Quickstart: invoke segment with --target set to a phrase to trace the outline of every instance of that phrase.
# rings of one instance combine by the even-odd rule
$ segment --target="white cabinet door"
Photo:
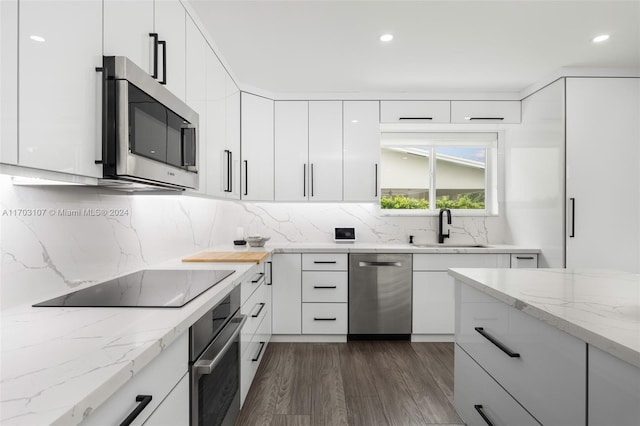
[[[588,349],[589,356],[588,367],[588,414],[589,424],[596,425],[625,426],[637,424],[640,420],[640,368],[623,361],[590,345]]]
[[[519,254],[511,254],[511,268],[538,268],[538,255],[534,253],[528,254],[523,253]]]
[[[205,56],[206,60],[206,97],[207,109],[206,159],[205,166],[207,170],[206,179],[206,194],[226,199],[229,192],[230,181],[229,166],[231,158],[227,149],[226,138],[226,92],[225,81],[226,73],[212,49],[207,49]]]
[[[189,375],[185,374],[183,377],[159,406],[144,423],[145,426],[165,426],[188,425],[190,416],[189,385]]]
[[[342,101],[309,101],[309,186],[308,193],[310,201],[342,201],[342,178],[343,146],[342,131],[343,125]]]
[[[240,127],[240,92],[236,84],[225,70],[226,105],[225,109],[226,123],[225,127],[226,135],[226,148],[229,152],[229,159],[228,163],[231,169],[228,173],[229,178],[228,189],[226,193],[226,198],[239,199],[241,182],[240,177],[240,148],[241,144]]]
[[[241,198],[250,201],[273,201],[274,195],[274,102],[269,99],[243,92],[241,96],[241,148],[242,152],[241,161]]]
[[[451,101],[381,101],[380,110],[380,123],[450,123],[450,113]]]
[[[19,165],[93,177],[102,176],[102,167],[94,162],[101,157],[102,127],[101,122],[102,74],[96,71],[96,67],[102,67],[102,2],[96,1],[75,2],[53,1],[20,1],[19,26],[19,132],[20,136],[19,153]]]
[[[455,330],[455,280],[449,276],[447,272],[413,272],[413,307],[412,311],[413,317],[413,334],[453,334]]]
[[[638,166],[640,157],[640,127],[637,120],[640,115],[640,78],[568,78],[566,86],[566,171],[567,213],[566,264],[567,268],[601,268],[622,270],[636,273],[640,272],[640,223],[638,219],[640,215],[640,170]],[[612,210],[611,214],[604,214],[603,209]]]
[[[179,0],[155,0],[155,32],[158,33],[159,39],[165,42],[165,49],[160,48],[158,53],[159,65],[159,80],[166,82],[166,88],[179,98],[184,100],[186,89],[185,85],[186,35],[186,12]],[[166,68],[162,67],[162,56],[166,51]]]
[[[18,126],[17,116],[18,100],[17,102],[18,66],[18,0],[3,0],[0,4],[0,50],[2,54],[0,58],[0,107],[0,163],[11,164],[17,164],[18,156],[17,125]]]
[[[302,298],[301,293],[302,267],[301,254],[274,254],[272,268],[273,277],[272,290],[272,304],[273,308],[272,327],[273,334],[301,334],[301,320]]]
[[[379,169],[380,147],[379,114],[379,101],[345,101],[343,113],[344,138],[343,169],[344,180],[343,185],[343,191],[344,201],[379,201]]]
[[[154,0],[104,0],[104,13],[103,17],[104,33],[104,56],[125,56],[146,72],[152,73],[153,69],[153,42],[149,34],[153,32],[154,26]]]
[[[308,167],[309,106],[308,101],[276,101],[274,109],[275,133],[275,200],[280,201],[302,201],[308,199],[308,178],[309,174]]]
[[[520,123],[521,119],[521,101],[451,101],[451,123],[495,123],[499,124]]]

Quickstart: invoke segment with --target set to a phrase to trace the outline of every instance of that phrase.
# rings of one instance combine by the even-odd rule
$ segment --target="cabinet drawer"
[[[302,274],[302,302],[325,302],[348,303],[348,272],[344,271],[304,271]]]
[[[511,254],[511,268],[538,268],[538,254],[532,254],[526,253],[528,254]]]
[[[564,425],[585,424],[586,360],[586,347],[585,343],[520,311],[457,281],[456,288],[456,342],[536,418],[544,424],[560,424]]]
[[[264,264],[260,264],[250,269],[243,277],[241,285],[241,304],[244,304],[249,298],[265,281],[265,277]]]
[[[268,314],[261,322],[255,334],[248,339],[244,334],[241,338],[241,355],[240,377],[241,403],[243,403],[248,392],[259,365],[263,357],[270,338],[270,322]]]
[[[152,397],[151,401],[142,411],[131,425],[141,425],[160,404],[173,388],[183,377],[187,373],[188,365],[188,332],[184,332],[181,336],[147,365],[135,376],[106,401],[94,410],[81,425],[104,425],[119,424],[141,403],[136,401],[137,395],[148,395]]]
[[[521,105],[520,101],[451,101],[451,123],[520,123],[521,119]]]
[[[508,254],[413,254],[413,271],[446,271],[450,268],[487,268],[504,267],[508,268],[510,265],[510,258]]]
[[[348,271],[348,255],[345,253],[311,253],[302,255],[302,270],[315,270],[319,271],[326,270],[335,270]]]
[[[347,303],[302,303],[302,334],[347,334],[348,312]]]
[[[242,333],[245,333],[251,336],[255,333],[262,320],[266,317],[271,308],[270,286],[262,284],[241,307],[241,313],[247,317]]]
[[[493,425],[517,426],[540,425],[537,421],[493,379],[457,345],[455,345],[454,384],[454,405],[458,413],[468,426],[485,426],[489,423],[480,415],[481,411]]]
[[[450,101],[381,101],[380,118],[380,123],[450,123]]]

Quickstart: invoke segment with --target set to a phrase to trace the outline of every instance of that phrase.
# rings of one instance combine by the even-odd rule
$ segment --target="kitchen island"
[[[640,275],[610,271],[578,271],[555,269],[521,270],[515,269],[452,269],[449,274],[456,279],[456,338],[455,403],[459,413],[468,424],[485,424],[485,417],[494,424],[598,424],[619,425],[638,424],[640,415]]]

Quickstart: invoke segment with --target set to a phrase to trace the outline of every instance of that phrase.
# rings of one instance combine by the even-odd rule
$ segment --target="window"
[[[424,212],[433,212],[443,208],[471,211],[477,214],[497,213],[496,202],[496,183],[497,133],[483,133],[458,132],[454,133],[382,133],[381,170],[381,208],[387,210],[418,210]]]

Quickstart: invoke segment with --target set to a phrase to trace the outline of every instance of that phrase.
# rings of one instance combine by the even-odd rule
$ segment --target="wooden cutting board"
[[[182,259],[183,262],[251,262],[260,263],[263,261],[269,256],[269,252],[203,252]]]

